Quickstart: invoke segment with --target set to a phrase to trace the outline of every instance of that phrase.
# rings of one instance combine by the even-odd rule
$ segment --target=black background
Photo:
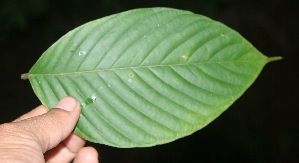
[[[267,56],[283,56],[284,60],[268,64],[264,69],[254,84],[246,91],[244,95],[216,120],[206,127],[190,136],[183,138],[171,143],[149,148],[119,149],[103,145],[88,143],[99,150],[101,162],[196,162],[299,162],[299,138],[298,121],[299,99],[298,60],[299,50],[298,5],[295,0],[269,0],[265,1],[257,0],[246,1],[222,0],[104,0],[63,0],[59,1],[41,0],[0,0],[0,54],[1,62],[0,66],[1,76],[0,91],[1,95],[0,112],[0,123],[8,122],[27,112],[40,104],[31,87],[29,81],[20,80],[20,74],[27,72],[45,50],[65,33],[86,22],[126,10],[144,7],[170,7],[192,11],[196,13],[205,15],[221,22],[238,31],[258,49]]]

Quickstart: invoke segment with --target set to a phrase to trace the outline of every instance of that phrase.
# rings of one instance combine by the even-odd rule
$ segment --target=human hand
[[[84,162],[93,163],[98,162],[98,153],[93,147],[83,147],[85,143],[84,139],[76,135],[72,132],[79,118],[80,112],[80,105],[74,98],[66,97],[59,102],[54,109],[48,111],[46,107],[42,105],[22,116],[10,123],[0,124],[0,162],[57,162],[61,163],[74,161],[75,163]]]

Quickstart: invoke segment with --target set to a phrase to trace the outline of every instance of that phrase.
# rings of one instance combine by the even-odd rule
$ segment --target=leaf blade
[[[28,76],[35,92],[41,101],[49,108],[54,107],[58,100],[65,96],[72,96],[79,100],[82,106],[82,112],[75,132],[90,141],[120,147],[143,147],[166,143],[191,134],[207,125],[229,107],[251,85],[267,62],[278,58],[270,59],[264,56],[259,52],[247,41],[236,32],[221,24],[206,17],[179,10],[164,8],[151,8],[134,10],[106,17],[86,24],[71,31],[56,42],[46,51],[29,72]]]

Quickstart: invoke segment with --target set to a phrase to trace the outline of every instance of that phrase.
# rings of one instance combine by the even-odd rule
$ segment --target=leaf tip
[[[25,73],[21,75],[21,79],[24,80],[30,79],[29,78],[29,73]]]
[[[280,56],[273,56],[275,57],[270,57],[268,58],[268,62],[276,61],[281,60],[284,58]]]

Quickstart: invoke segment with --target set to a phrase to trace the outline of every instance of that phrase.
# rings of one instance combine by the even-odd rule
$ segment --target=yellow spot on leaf
[[[189,57],[185,55],[179,57],[183,59],[188,59]]]

